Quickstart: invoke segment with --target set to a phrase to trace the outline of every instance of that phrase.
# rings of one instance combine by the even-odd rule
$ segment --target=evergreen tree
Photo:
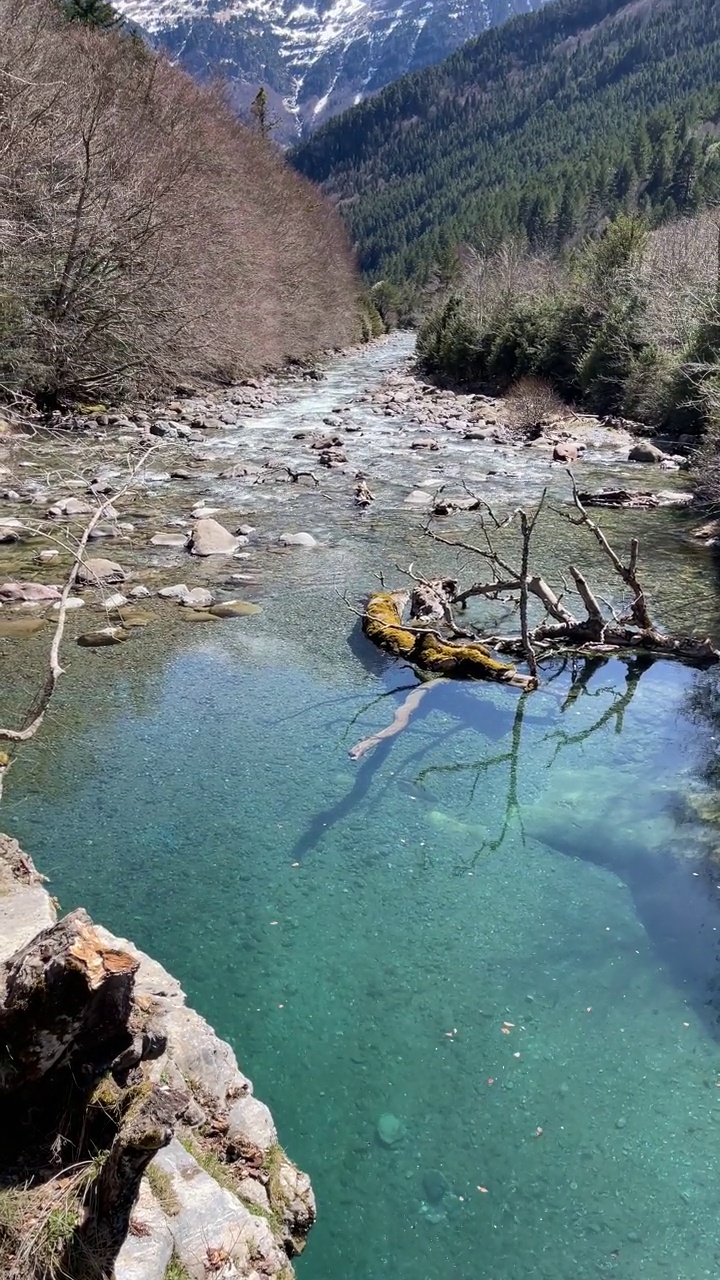
[[[62,5],[65,15],[69,21],[78,21],[107,30],[112,29],[122,24],[122,18],[106,0],[62,0]]]

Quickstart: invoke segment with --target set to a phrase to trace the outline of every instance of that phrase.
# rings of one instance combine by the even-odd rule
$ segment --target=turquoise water
[[[358,766],[346,760],[349,744],[390,719],[393,683],[408,681],[377,662],[340,661],[332,681],[325,666],[259,660],[261,618],[210,642],[205,639],[141,679],[129,666],[109,701],[101,681],[84,691],[98,724],[70,740],[56,721],[43,752],[24,754],[4,818],[48,872],[65,908],[78,903],[158,956],[182,981],[192,1000],[232,1043],[275,1114],[287,1149],[314,1177],[321,1215],[299,1270],[305,1280],[566,1277],[715,1277],[719,1274],[717,1154],[720,1125],[720,1059],[711,1031],[715,914],[695,859],[703,834],[688,818],[686,793],[699,786],[703,736],[688,709],[700,676],[660,663],[642,673],[619,734],[612,719],[581,741],[624,686],[625,667],[609,662],[561,715],[571,682],[566,672],[519,705],[516,691],[482,686],[433,693],[412,729]],[[383,1112],[398,1117],[402,1136],[391,1148],[381,1145],[375,1129]],[[650,911],[641,888],[655,885]]]
[[[392,344],[339,362],[326,384],[205,450],[206,496],[260,528],[252,551],[263,615],[191,628],[171,606],[125,645],[91,652],[72,645],[73,618],[62,658],[67,670],[41,736],[19,754],[7,782],[2,822],[31,852],[66,910],[80,903],[117,933],[132,937],[180,978],[191,1000],[227,1039],[275,1114],[283,1143],[315,1183],[321,1215],[298,1269],[301,1280],[699,1280],[720,1278],[718,1156],[720,1116],[718,945],[720,878],[716,765],[717,680],[668,663],[548,668],[540,691],[520,700],[517,690],[486,685],[436,688],[406,732],[357,764],[347,758],[352,743],[384,725],[413,677],[369,648],[346,606],[398,563],[475,576],[467,557],[428,544],[403,499],[409,488],[469,477],[502,505],[552,485],[553,503],[566,497],[567,481],[531,450],[477,450],[447,441],[437,465],[398,447],[395,430],[357,398],[399,360]],[[720,634],[720,611],[706,554],[684,541],[684,518],[657,512],[603,518],[614,539],[640,532],[650,600],[667,625]],[[346,474],[331,472],[321,488],[222,481],[217,469],[243,452],[284,456],[299,426],[314,430],[333,406],[347,402],[363,431]],[[538,553],[543,571],[578,555],[603,593],[617,597],[592,540],[550,518]],[[0,661],[28,697],[47,643],[0,644]],[[188,515],[189,497],[170,488],[137,519],[136,573],[149,558],[142,539],[166,515]],[[602,451],[582,471],[591,483],[628,482],[632,468]],[[277,534],[286,526],[311,530],[324,545],[312,554],[278,552]],[[367,467],[378,501],[365,518],[351,504],[353,467]],[[158,551],[154,565],[165,581],[179,581],[191,570]],[[381,1116],[398,1140],[386,1146],[377,1135]],[[18,700],[6,680],[0,707]]]

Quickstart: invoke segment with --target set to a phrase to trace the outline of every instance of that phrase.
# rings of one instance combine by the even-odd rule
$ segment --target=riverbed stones
[[[102,603],[105,608],[111,610],[120,608],[128,602],[128,598],[121,593],[114,593],[104,599]]]
[[[77,576],[78,583],[82,585],[97,585],[101,583],[117,583],[125,581],[127,575],[121,565],[111,560],[103,558],[89,558],[80,565]]]
[[[193,555],[203,557],[219,555],[232,555],[238,546],[238,539],[226,529],[217,521],[211,518],[203,518],[196,521],[192,529],[188,549]]]
[[[180,601],[188,596],[190,590],[186,584],[173,584],[159,589],[158,596],[163,599],[176,600]]]
[[[425,1197],[428,1203],[432,1205],[439,1205],[449,1190],[449,1184],[447,1179],[444,1174],[437,1170],[431,1169],[424,1174],[422,1180]]]
[[[151,594],[149,590],[146,586],[140,584],[132,588],[128,593],[129,597],[133,599],[147,598]]]
[[[97,509],[95,506],[75,497],[69,497],[58,501],[49,508],[48,513],[49,517],[58,517],[65,516],[70,517],[88,515],[93,514]]]
[[[66,610],[71,611],[76,610],[84,606],[85,602],[81,597],[69,596],[65,602],[65,606]],[[58,600],[52,603],[51,608],[54,611],[58,612],[62,607],[62,600]]]
[[[211,606],[210,611],[215,617],[222,618],[253,616],[262,613],[262,607],[257,604],[241,600],[223,601]]]
[[[150,545],[159,547],[179,549],[184,549],[187,545],[189,534],[158,532],[150,538]]]
[[[19,519],[11,517],[0,518],[0,543],[13,542],[17,540],[24,529],[24,525]]]
[[[303,531],[295,533],[284,533],[280,535],[279,540],[281,545],[311,549],[319,546],[318,541],[310,533]]]
[[[380,1115],[376,1127],[376,1134],[381,1144],[387,1147],[392,1147],[398,1144],[402,1139],[404,1131],[402,1123],[394,1114],[387,1112]]]
[[[114,612],[114,619],[125,629],[143,628],[151,624],[154,620],[152,615],[135,608],[129,606],[120,608]]]
[[[113,625],[98,630],[81,634],[77,639],[77,644],[83,647],[104,647],[119,644],[129,639],[129,632],[119,625]]]
[[[36,618],[0,618],[0,639],[28,638],[41,630],[46,626],[45,620]]]
[[[61,591],[57,586],[25,581],[0,583],[0,601],[26,602],[39,603],[60,599]]]
[[[214,598],[212,593],[209,589],[202,587],[195,587],[188,591],[187,595],[180,598],[179,603],[182,606],[198,608],[204,608],[212,605]]]

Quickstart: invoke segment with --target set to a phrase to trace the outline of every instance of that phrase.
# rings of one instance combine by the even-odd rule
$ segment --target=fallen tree
[[[651,617],[644,588],[638,576],[639,541],[632,538],[626,562],[614,550],[599,525],[589,516],[571,473],[573,512],[558,512],[572,525],[590,531],[630,599],[618,609],[601,597],[576,563],[566,566],[572,586],[563,578],[563,592],[556,591],[531,565],[532,537],[545,503],[545,493],[532,514],[520,509],[501,519],[480,499],[479,526],[483,546],[438,534],[429,518],[423,530],[432,541],[476,555],[484,562],[489,575],[463,588],[452,578],[426,580],[407,570],[402,571],[415,582],[410,591],[381,591],[370,596],[362,616],[363,631],[379,647],[409,662],[420,671],[465,679],[482,678],[496,680],[527,690],[538,685],[538,662],[544,657],[571,653],[589,658],[616,653],[639,652],[705,666],[720,662],[720,652],[709,639],[665,633]],[[465,609],[471,598],[510,601],[517,610],[519,626],[514,634],[482,634],[477,628],[458,626],[452,608]],[[507,552],[498,550],[495,535],[513,524],[519,531],[519,560],[511,561]],[[507,655],[526,663],[527,674],[494,655]],[[530,602],[542,616],[532,626],[529,621]],[[566,602],[576,597],[581,609]]]

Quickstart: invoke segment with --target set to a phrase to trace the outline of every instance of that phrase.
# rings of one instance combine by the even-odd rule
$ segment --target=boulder
[[[62,499],[49,508],[48,515],[52,517],[91,515],[97,509],[95,506],[75,497],[68,497],[70,498]]]
[[[635,443],[630,450],[628,457],[628,461],[643,463],[656,464],[662,461],[666,456],[660,448],[648,441],[644,440],[640,440]]]
[[[158,596],[164,599],[181,600],[189,595],[189,589],[186,584],[175,584],[159,589]]]
[[[108,559],[100,558],[89,558],[83,562],[78,571],[77,578],[78,583],[82,585],[97,585],[101,583],[116,583],[125,581],[127,575],[119,564]]]
[[[570,463],[578,461],[578,446],[573,442],[557,442],[553,447],[552,462]]]
[[[288,533],[284,533],[280,535],[279,541],[282,545],[306,548],[310,549],[319,546],[318,541],[310,534],[302,531],[294,534]]]
[[[56,600],[60,598],[62,591],[56,586],[24,581],[22,582],[7,582],[0,585],[0,600],[11,601],[40,602]]]
[[[237,538],[215,520],[211,518],[201,518],[193,526],[188,548],[191,554],[198,556],[232,555],[237,548],[238,544]]]
[[[202,587],[195,587],[179,600],[180,605],[185,606],[199,608],[204,608],[212,605],[214,597],[209,589]]]

